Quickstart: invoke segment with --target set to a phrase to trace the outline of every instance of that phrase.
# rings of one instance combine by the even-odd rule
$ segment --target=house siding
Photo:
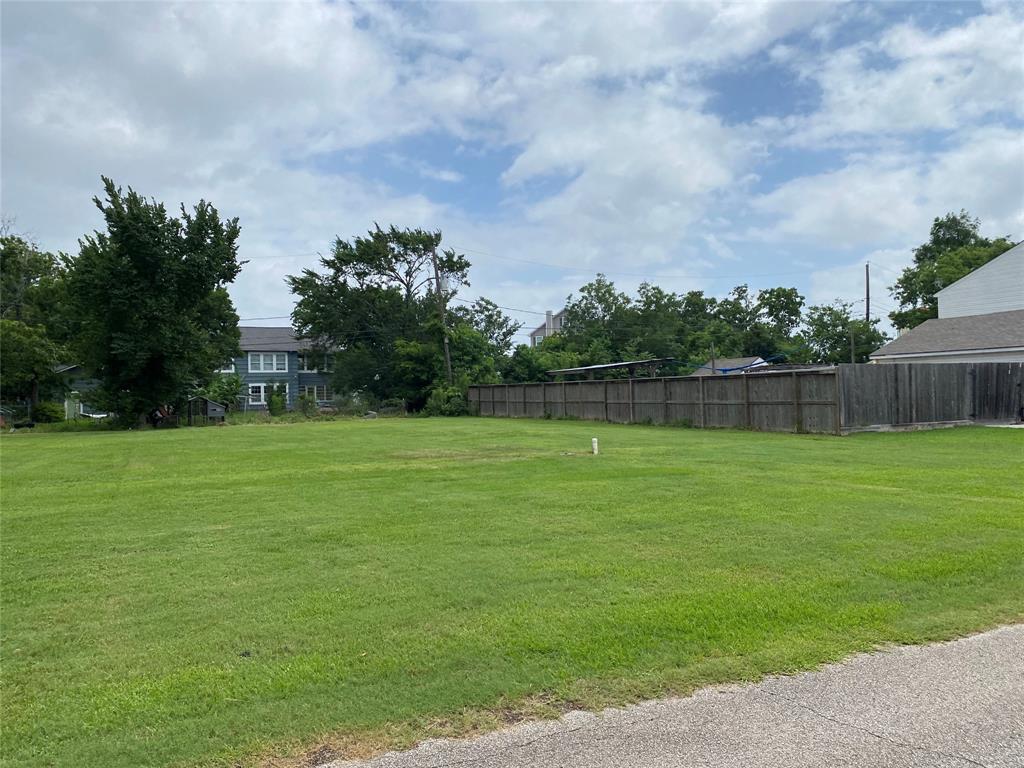
[[[1024,244],[1020,244],[938,292],[938,318],[947,318],[1024,309]]]
[[[235,373],[240,376],[244,385],[243,394],[248,395],[250,385],[255,384],[275,385],[285,384],[289,387],[286,407],[290,410],[296,409],[302,386],[326,386],[330,388],[331,382],[329,373],[299,371],[299,353],[295,351],[264,349],[257,350],[265,354],[288,354],[288,372],[266,372],[249,370],[249,351],[243,351],[243,356],[234,359]],[[265,404],[249,404],[247,396],[241,407],[250,410],[266,408]]]

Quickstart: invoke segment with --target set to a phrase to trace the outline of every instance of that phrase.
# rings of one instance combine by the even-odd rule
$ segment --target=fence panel
[[[646,423],[661,424],[666,423],[666,403],[667,379],[633,379],[633,420],[639,423]]]
[[[975,418],[981,420],[1024,420],[1024,363],[980,363],[971,365],[973,390],[972,407]]]
[[[803,373],[798,376],[800,387],[801,431],[816,433],[839,433],[841,428],[837,402],[838,390],[835,370],[817,372]]]
[[[473,386],[469,396],[473,411],[481,415],[542,417],[548,415],[627,423],[682,423],[698,427],[748,427],[761,430],[837,433],[877,427],[982,420],[1004,421],[1024,418],[1024,363],[1003,363],[905,364],[847,365],[826,369],[768,372],[720,376],[565,382],[518,385]]]
[[[704,377],[684,377],[666,379],[668,396],[667,407],[667,423],[680,424],[698,427],[704,426],[702,418],[702,404],[701,395]]]
[[[797,431],[796,404],[795,398],[797,383],[794,375],[748,375],[747,380],[749,399],[749,408],[750,426],[756,429],[766,431]]]
[[[536,418],[543,418],[545,414],[544,391],[544,384],[540,383],[523,385],[523,415],[527,417]]]
[[[747,411],[745,374],[729,376],[712,376],[704,377],[704,427],[740,427],[747,426]]]

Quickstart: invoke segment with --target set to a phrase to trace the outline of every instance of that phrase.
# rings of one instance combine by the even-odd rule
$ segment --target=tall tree
[[[97,401],[112,409],[125,421],[133,421],[160,405],[180,402],[195,385],[205,383],[222,363],[239,353],[238,319],[226,289],[240,271],[236,245],[240,230],[237,219],[222,221],[214,206],[202,200],[189,212],[182,204],[180,217],[170,217],[162,204],[144,198],[129,187],[126,194],[109,179],[103,178],[105,199],[93,198],[106,223],[106,231],[86,236],[80,242],[80,253],[70,266],[68,288],[75,342],[82,363],[100,380]]]
[[[51,340],[42,326],[32,326],[17,320],[0,319],[0,349],[2,356],[0,363],[0,397],[7,401],[29,400],[32,409],[39,403],[41,390],[58,390],[60,383],[56,369],[64,353],[63,349]]]
[[[509,354],[513,345],[513,339],[523,326],[521,322],[516,321],[503,312],[494,302],[484,297],[480,297],[469,307],[468,318],[469,323],[486,338],[498,354],[503,356]]]
[[[792,356],[795,361],[828,364],[853,362],[862,363],[887,340],[887,336],[877,328],[879,321],[873,318],[870,322],[852,316],[852,304],[838,301],[828,305],[811,306],[805,319],[805,329],[802,335],[802,348]],[[851,343],[853,348],[853,359],[851,362]]]
[[[63,322],[61,315],[61,298],[63,291],[64,265],[61,257],[41,250],[33,243],[22,237],[14,235],[0,236],[0,317],[37,326],[46,326],[53,333],[58,332]]]
[[[901,306],[889,315],[896,328],[908,329],[938,315],[937,292],[998,256],[1014,245],[1008,238],[988,239],[980,235],[980,221],[963,210],[959,214],[949,213],[934,220],[928,241],[914,249],[913,265],[905,269],[890,290]]]
[[[396,397],[404,400],[414,408],[425,402],[443,359],[441,340],[444,331],[450,336],[459,317],[446,317],[447,325],[443,330],[437,307],[445,305],[468,280],[469,260],[451,249],[439,250],[443,235],[438,231],[376,227],[365,236],[346,241],[337,237],[331,255],[321,259],[321,270],[305,269],[301,274],[288,276],[287,283],[298,299],[291,319],[298,335],[313,340],[318,348],[334,350],[335,364],[334,384],[337,392],[365,391],[380,399]],[[433,262],[436,255],[440,286],[435,279]],[[453,350],[453,362],[457,368],[458,353]]]

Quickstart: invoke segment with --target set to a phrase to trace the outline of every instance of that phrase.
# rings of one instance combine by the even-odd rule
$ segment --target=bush
[[[319,411],[316,398],[307,394],[303,394],[298,399],[298,404],[300,412],[307,418],[313,418],[319,416]]]
[[[338,394],[332,400],[332,405],[337,415],[361,415],[371,408],[369,406],[370,401],[362,392],[353,392],[345,394]]]
[[[271,416],[279,416],[284,413],[287,407],[287,390],[285,384],[280,384],[273,388],[267,398],[267,409]]]
[[[61,403],[53,402],[40,402],[33,408],[32,415],[33,422],[42,423],[51,423],[60,422],[65,420],[65,412],[64,407]]]
[[[237,373],[228,375],[216,374],[206,387],[198,392],[212,400],[225,406],[229,411],[238,408],[238,398],[243,388],[243,381]]]
[[[429,416],[459,416],[468,414],[468,404],[465,394],[461,389],[455,387],[439,386],[432,390],[422,412]]]

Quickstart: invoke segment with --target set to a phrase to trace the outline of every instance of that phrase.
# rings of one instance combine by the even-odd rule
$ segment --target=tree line
[[[375,226],[362,236],[336,239],[317,267],[285,278],[296,304],[291,319],[298,335],[313,341],[316,352],[333,355],[333,391],[367,405],[389,401],[416,412],[457,413],[464,409],[468,384],[543,380],[547,370],[655,357],[677,359],[676,372],[685,373],[715,354],[719,357],[750,356],[793,363],[861,362],[887,339],[876,318],[863,318],[846,302],[809,306],[796,288],[780,286],[753,290],[744,283],[720,298],[695,290],[676,294],[647,281],[631,296],[600,274],[567,298],[561,330],[534,346],[516,342],[524,327],[489,298],[462,299],[471,283],[468,257],[442,245],[441,231]],[[63,385],[61,367],[79,364],[97,383],[89,401],[133,423],[160,405],[181,405],[192,393],[216,391],[223,400],[242,384],[215,372],[239,353],[238,317],[227,289],[244,265],[238,254],[239,221],[225,218],[207,201],[170,213],[163,204],[103,178],[103,195],[93,200],[103,217],[104,229],[82,237],[76,255],[50,253],[6,227],[0,240],[0,387],[5,402],[55,398]],[[935,219],[928,239],[891,289],[901,306],[889,316],[898,327],[911,327],[936,314],[936,291],[1013,246],[1006,237],[992,240],[980,236],[980,222],[964,211]]]

